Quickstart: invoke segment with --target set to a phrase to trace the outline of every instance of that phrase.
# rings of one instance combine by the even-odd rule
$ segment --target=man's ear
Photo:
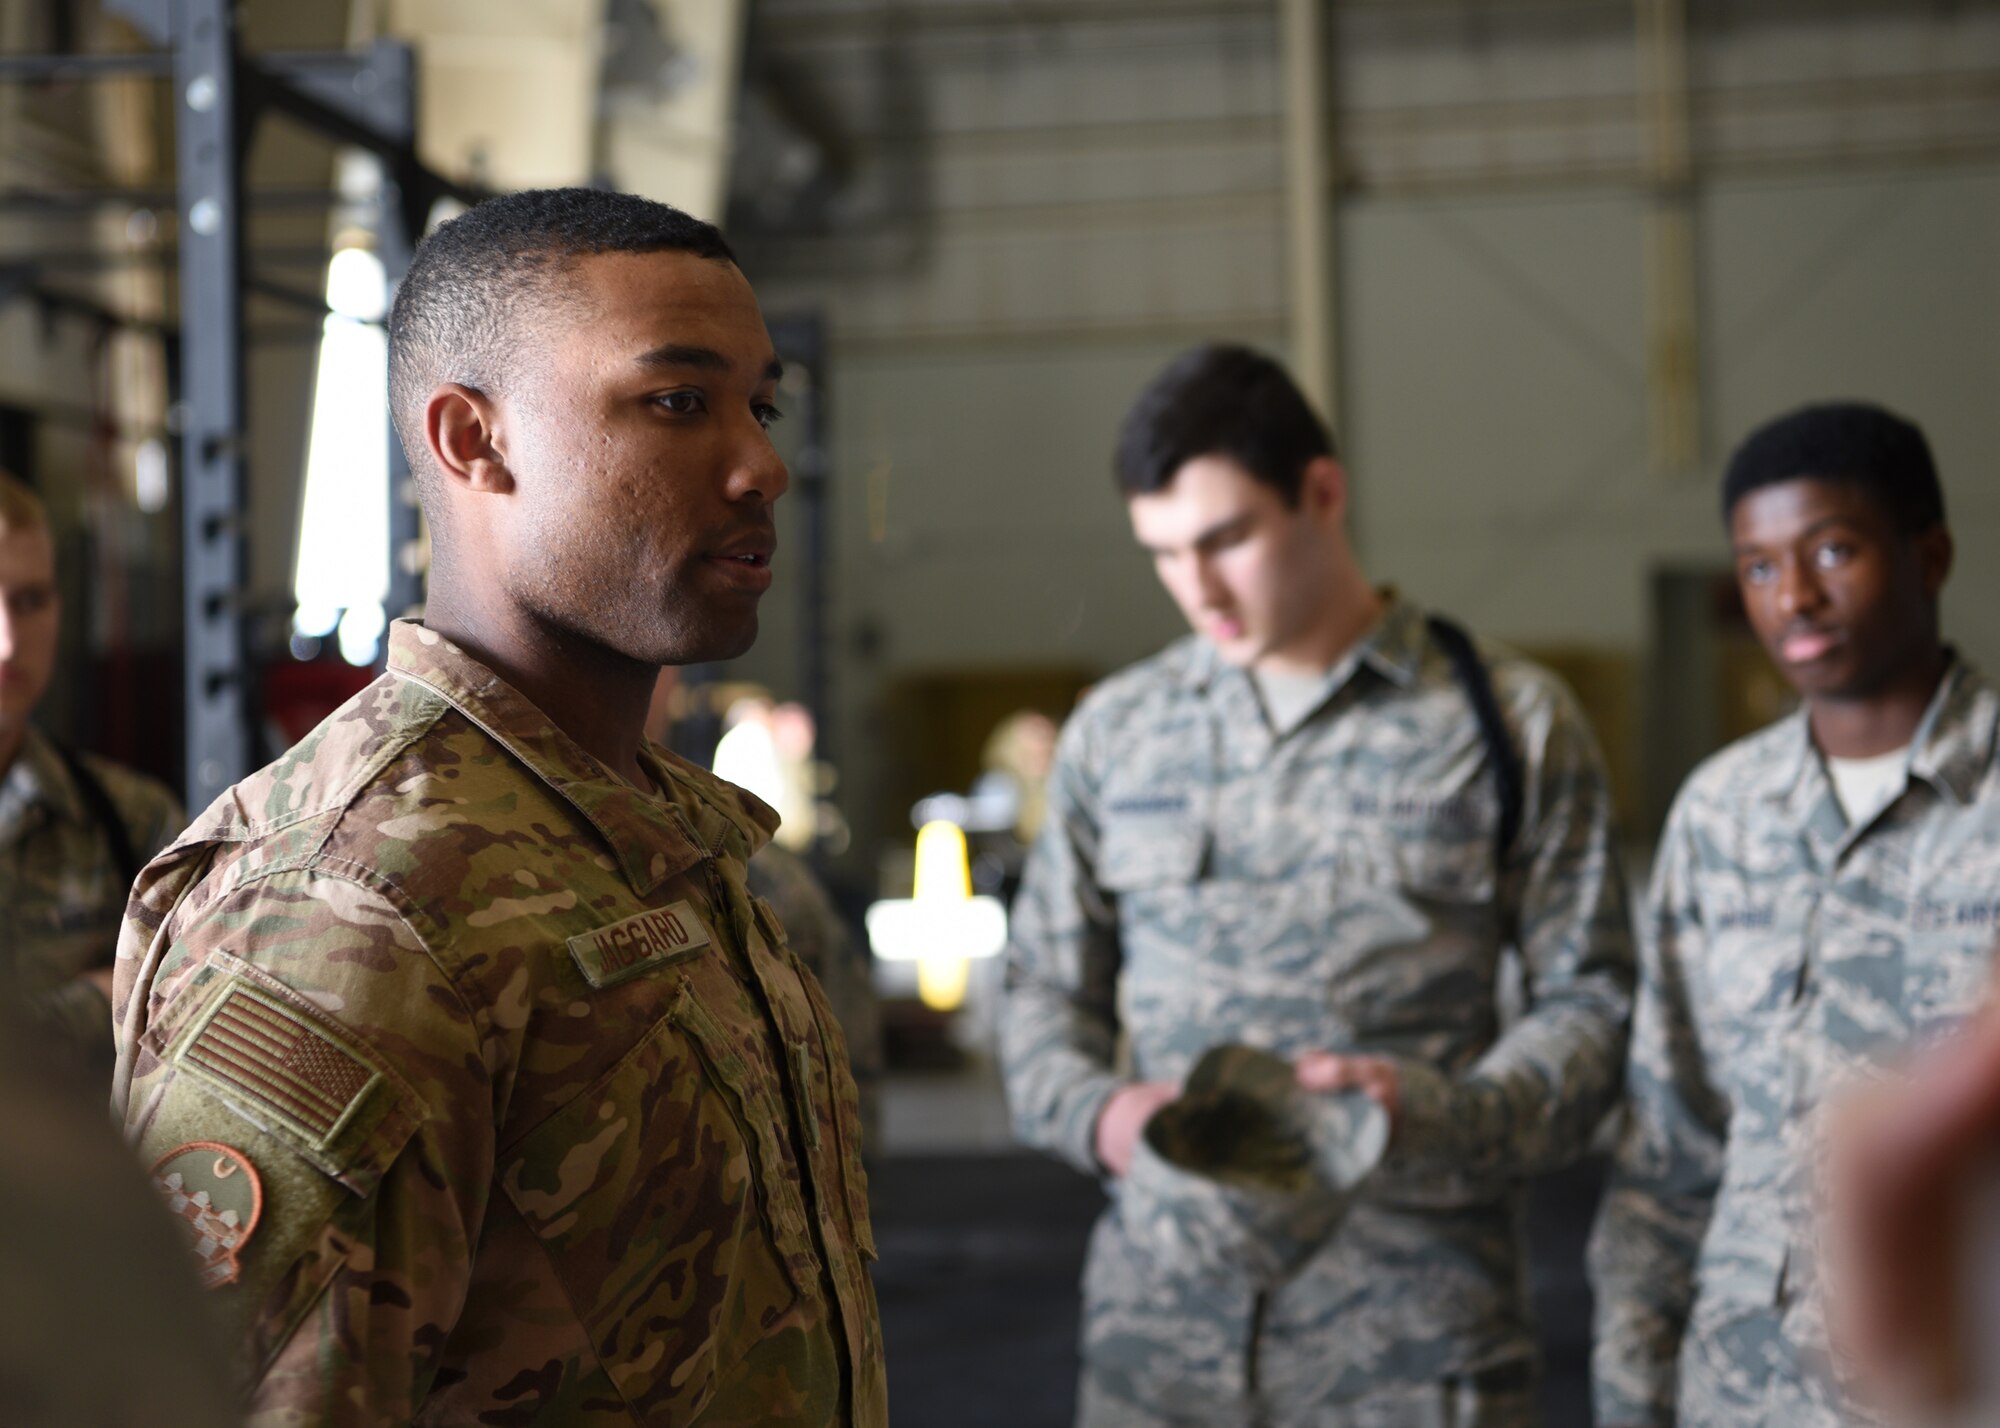
[[[433,461],[447,483],[465,491],[492,494],[508,494],[515,484],[500,445],[499,409],[486,393],[460,383],[450,382],[439,385],[429,398],[424,412],[426,441]]]
[[[1937,597],[1950,571],[1954,556],[1954,545],[1948,529],[1940,523],[1918,538],[1918,548],[1927,593],[1933,598]]]
[[[1300,502],[1302,508],[1335,521],[1344,520],[1348,499],[1348,478],[1343,464],[1332,455],[1322,455],[1309,461],[1301,473]]]

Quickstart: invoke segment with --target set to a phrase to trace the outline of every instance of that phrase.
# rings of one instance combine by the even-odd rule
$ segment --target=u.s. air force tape
[[[685,899],[665,908],[653,909],[570,938],[566,943],[580,971],[593,988],[602,988],[677,961],[710,945],[710,932]]]

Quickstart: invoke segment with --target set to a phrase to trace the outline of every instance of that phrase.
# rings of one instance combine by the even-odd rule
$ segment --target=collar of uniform
[[[1819,792],[1819,784],[1824,784],[1829,793],[1831,788],[1811,738],[1806,707],[1802,704],[1772,726],[1774,743],[1763,766],[1770,774],[1769,782],[1764,785],[1762,795],[1769,803],[1786,804]]]
[[[1381,590],[1385,605],[1381,618],[1355,648],[1338,660],[1328,674],[1328,692],[1345,682],[1359,664],[1365,663],[1399,685],[1407,687],[1416,679],[1425,647],[1422,614],[1391,587]],[[1210,687],[1217,675],[1235,667],[1226,665],[1215,645],[1205,637],[1194,636],[1193,647],[1182,670],[1182,681],[1189,690],[1200,691]]]
[[[619,778],[562,731],[532,703],[463,650],[413,620],[398,620],[391,625],[387,663],[390,674],[430,688],[496,740],[597,829],[635,893],[643,896],[666,879],[703,860],[712,851],[673,796],[673,789],[663,786],[661,798],[649,797]],[[740,812],[736,819],[747,843],[754,843],[754,822]]]
[[[1994,757],[1996,729],[2000,727],[2000,693],[1953,651],[1951,662],[1914,737],[1911,773],[1950,793],[1961,805],[1971,801]]]
[[[663,792],[675,787],[687,796],[677,802],[691,817],[697,839],[712,848],[734,831],[743,840],[742,856],[746,859],[769,843],[782,821],[778,813],[756,796],[660,746],[649,742],[642,749],[640,759]]]
[[[1950,664],[1912,738],[1911,774],[1938,786],[1962,803],[1970,801],[1994,753],[1996,730],[2000,725],[2000,698],[1986,680],[1952,651]],[[1782,722],[1784,744],[1772,751],[1770,766],[1777,775],[1771,785],[1771,801],[1802,803],[1832,788],[1811,734],[1807,709],[1802,705]]]
[[[1397,685],[1407,688],[1416,681],[1429,640],[1422,612],[1413,604],[1399,596],[1393,587],[1385,587],[1382,593],[1385,603],[1384,614],[1360,647],[1360,658]]]

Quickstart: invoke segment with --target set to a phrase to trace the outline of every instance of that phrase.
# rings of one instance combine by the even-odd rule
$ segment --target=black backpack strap
[[[137,878],[141,865],[130,833],[103,783],[90,771],[79,753],[64,743],[51,741],[68,770],[88,811],[105,835],[124,888],[129,890]]]
[[[1520,755],[1504,722],[1485,663],[1478,654],[1469,635],[1458,625],[1434,614],[1426,621],[1431,636],[1450,661],[1455,677],[1473,708],[1495,775],[1499,805],[1499,825],[1495,861],[1503,866],[1520,830],[1524,806],[1524,772]]]

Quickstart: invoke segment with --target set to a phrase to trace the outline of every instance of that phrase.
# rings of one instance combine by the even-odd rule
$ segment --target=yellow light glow
[[[918,990],[920,999],[927,1007],[940,1012],[954,1011],[963,1005],[970,978],[971,960],[961,956],[943,954],[921,957],[917,964]]]
[[[878,901],[868,909],[865,920],[873,953],[887,960],[917,962],[919,996],[926,1005],[942,1012],[962,1006],[969,981],[971,960],[998,954],[1007,941],[1005,908],[994,898],[973,895],[964,830],[947,820],[926,823],[918,832],[912,898]]]
[[[919,830],[916,841],[913,899],[920,902],[935,900],[968,901],[973,896],[966,839],[962,827],[945,820],[932,820]]]

